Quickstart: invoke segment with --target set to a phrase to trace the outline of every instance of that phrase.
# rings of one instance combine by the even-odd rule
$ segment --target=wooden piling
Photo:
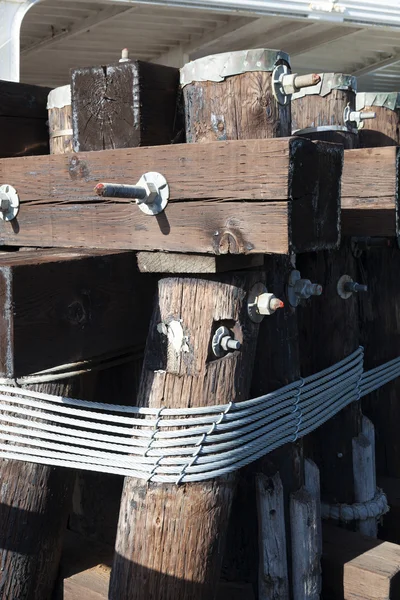
[[[359,296],[361,320],[361,337],[365,352],[364,360],[366,369],[370,369],[397,357],[399,353],[400,330],[398,321],[399,307],[399,290],[398,281],[395,275],[400,267],[400,253],[397,239],[387,237],[376,241],[354,240],[355,248],[361,269],[365,275],[365,280],[368,285],[368,293]],[[377,475],[384,484],[399,475],[400,455],[400,447],[397,424],[400,414],[400,404],[399,399],[400,383],[398,378],[361,399],[363,410],[375,426],[376,465]],[[368,124],[368,129],[362,130],[361,140],[364,147],[397,144],[400,122],[400,112],[397,107],[398,94],[368,94],[360,95],[358,102],[372,107],[377,113],[377,118]],[[400,541],[397,522],[397,511],[393,510],[384,516],[384,526],[380,534],[391,541]],[[368,151],[371,152],[385,152],[393,149],[385,148]]]
[[[363,122],[359,132],[360,147],[366,148],[390,146],[397,146],[400,142],[400,130],[399,126],[400,112],[400,94],[396,92],[384,93],[358,93],[356,99],[356,109],[362,111],[372,111],[376,113],[376,118],[372,120],[367,120]]]
[[[300,334],[300,351],[302,374],[306,376],[333,365],[355,351],[360,343],[359,318],[357,294],[343,294],[339,283],[343,276],[360,283],[366,283],[360,278],[357,262],[352,253],[350,238],[343,238],[340,249],[334,251],[305,254],[298,256],[297,266],[302,276],[322,285],[323,294],[318,300],[318,310],[316,310],[315,301],[305,300],[298,309],[298,318]],[[345,503],[352,504],[355,500],[352,440],[361,433],[362,417],[360,403],[354,402],[304,439],[306,453],[310,456],[320,469],[322,500],[328,503]],[[328,87],[325,92],[323,87],[325,76],[323,76],[321,89],[293,101],[294,115],[300,114],[305,98],[308,114],[312,114],[313,124],[332,123],[343,125],[343,112],[348,103],[353,111],[355,107],[355,83],[353,78],[339,74],[326,74]],[[337,140],[338,131],[328,129],[320,131],[302,132],[307,137],[332,141]],[[354,133],[339,132],[346,147],[355,146]],[[341,90],[339,85],[328,101],[324,93],[330,93],[334,79],[340,84],[345,84],[345,90]]]
[[[259,139],[291,136],[290,119],[290,101],[285,106],[279,103],[273,92],[273,71],[277,65],[289,66],[289,57],[283,52],[265,49],[258,49],[219,54],[198,59],[185,65],[181,71],[185,108],[186,134],[188,142],[197,142],[220,141],[238,139]]]
[[[358,141],[357,126],[355,122],[346,121],[345,110],[354,111],[356,103],[356,80],[353,76],[340,73],[320,73],[321,80],[317,85],[303,89],[293,94],[291,103],[292,117],[292,132],[297,135],[304,135],[310,139],[341,143],[346,148],[358,148]]]
[[[259,558],[258,600],[286,600],[289,596],[289,584],[287,564],[286,532],[283,487],[280,477],[277,472],[272,478],[262,474],[256,475],[256,490],[259,530],[258,537],[260,558]]]
[[[212,280],[173,278],[160,280],[158,300],[151,323],[144,364],[139,401],[141,406],[170,407],[206,406],[245,399],[249,392],[258,326],[249,320],[246,297],[249,290],[260,277],[256,272],[245,275],[231,275]],[[207,600],[214,598],[221,567],[226,531],[235,484],[236,474],[231,474],[200,483],[177,484],[158,484],[130,478],[125,480],[116,545],[116,551],[110,586],[110,600],[144,600],[152,597],[162,600],[173,597],[177,600],[189,598]],[[225,322],[242,345],[242,349],[217,359],[210,354],[210,343],[216,329]]]
[[[71,100],[71,87],[69,85],[57,88],[51,91],[49,95],[47,104],[49,125],[50,149],[50,154],[64,154],[73,151],[72,111]]]

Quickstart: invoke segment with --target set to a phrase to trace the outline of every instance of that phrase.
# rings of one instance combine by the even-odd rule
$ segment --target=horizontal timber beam
[[[301,138],[279,138],[266,140],[232,141],[201,144],[184,144],[59,155],[0,160],[0,182],[14,186],[19,194],[21,205],[17,220],[0,223],[0,241],[6,245],[52,247],[75,247],[169,251],[220,254],[247,254],[299,252],[336,247],[339,237],[339,189],[343,149],[339,146],[322,143],[317,144]],[[130,200],[100,198],[94,194],[94,187],[99,181],[133,184],[147,171],[157,171],[165,176],[170,187],[170,201],[165,211],[156,217],[146,215]]]
[[[342,183],[342,229],[344,234],[358,236],[399,236],[398,210],[399,196],[399,147],[385,147],[345,150]]]
[[[144,346],[154,295],[156,291],[156,279],[149,275],[142,275],[137,271],[135,253],[105,251],[28,250],[16,252],[0,252],[0,375],[12,378],[25,376],[48,368],[94,358],[110,353],[124,353],[135,344],[139,349]]]

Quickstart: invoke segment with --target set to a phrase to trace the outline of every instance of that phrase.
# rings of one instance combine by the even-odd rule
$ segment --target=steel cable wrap
[[[282,445],[310,433],[349,404],[400,375],[400,358],[363,374],[363,349],[360,348],[349,357],[321,372],[295,382],[269,394],[241,402],[207,407],[180,409],[162,408],[158,409],[111,405],[50,395],[0,383],[0,451],[2,457],[44,464],[112,473],[163,483],[200,481],[230,473],[254,461]]]

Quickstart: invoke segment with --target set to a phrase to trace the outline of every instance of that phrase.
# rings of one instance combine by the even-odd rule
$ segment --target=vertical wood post
[[[70,85],[57,88],[51,91],[49,95],[47,104],[49,125],[50,145],[50,154],[63,154],[73,151],[72,120],[71,91]]]
[[[305,376],[331,366],[356,350],[360,342],[358,305],[357,294],[346,298],[339,295],[338,284],[342,276],[346,275],[355,281],[359,280],[358,265],[352,253],[350,241],[344,237],[340,250],[306,254],[298,256],[298,267],[302,276],[322,284],[323,292],[317,309],[308,301],[298,308],[298,314],[300,334],[300,351],[303,375]],[[322,499],[328,503],[351,503],[355,502],[352,440],[361,433],[362,414],[360,404],[356,401],[304,439],[306,451],[318,466],[320,470]],[[343,124],[343,112],[348,103],[353,111],[355,107],[355,89],[354,78],[340,74],[323,74],[321,89],[293,101],[293,119],[301,119],[303,114],[312,115],[312,119],[308,116],[309,123],[301,122],[301,126],[306,126],[329,123]],[[337,141],[338,131],[315,131],[302,133],[302,135],[328,141]],[[346,147],[354,147],[356,133],[343,132],[339,132]],[[339,85],[332,85],[332,81],[338,84],[346,84],[347,90],[341,90]],[[324,95],[323,87],[326,82],[329,97]]]
[[[293,591],[293,600],[319,600],[321,588],[320,544],[317,517],[317,503],[315,497],[303,487],[291,496],[290,507],[290,520],[292,532]]]
[[[400,113],[400,94],[396,92],[386,93],[372,93],[357,93],[356,102],[356,108],[360,111],[373,111],[376,115],[375,119],[364,121],[359,132],[360,147],[378,147],[398,145],[400,142],[400,129],[399,125]]]
[[[246,295],[253,283],[261,279],[258,273],[250,273],[243,275],[230,275],[219,281],[210,281],[188,278],[172,278],[159,281],[159,296],[150,327],[139,396],[140,405],[156,407],[175,407],[203,406],[245,399],[249,393],[258,326],[250,321],[247,312]],[[207,600],[214,598],[219,577],[230,509],[235,487],[236,474],[230,474],[213,480],[184,484],[156,484],[127,477],[123,490],[115,557],[110,586],[110,600],[180,599]],[[227,323],[237,339],[242,342],[242,348],[216,360],[210,353],[211,339],[218,326]]]
[[[256,475],[256,490],[259,531],[258,539],[259,543],[259,573],[258,596],[259,600],[287,600],[289,596],[289,584],[287,564],[286,532],[285,523],[283,486],[278,472],[272,478],[260,473]]]
[[[186,134],[187,142],[203,142],[239,139],[251,139],[291,136],[290,115],[290,101],[284,106],[279,104],[273,93],[273,73],[275,66],[281,64],[289,66],[289,58],[285,53],[266,49],[258,49],[239,52],[226,53],[198,59],[185,65],[181,71],[181,81],[183,88],[185,106]],[[220,72],[227,73],[226,77],[221,81]]]
[[[64,469],[4,459],[0,463],[0,559],[3,566],[0,573],[0,597],[6,600],[50,600],[57,575],[63,539],[71,504],[75,473],[72,469]],[[79,382],[75,381],[70,385],[66,382],[27,386],[30,389],[57,395],[73,396],[78,394]]]
[[[398,279],[396,275],[400,267],[400,252],[397,240],[386,239],[375,245],[364,244],[364,251],[358,252],[360,267],[365,274],[365,280],[368,285],[368,294],[363,294],[359,298],[361,321],[361,340],[365,350],[364,364],[366,369],[370,369],[399,356],[400,330],[398,316],[400,308]],[[376,472],[379,477],[399,477],[400,445],[397,424],[400,414],[400,381],[396,379],[362,399],[363,412],[371,419],[372,423],[364,417],[363,424],[363,434],[368,438],[370,446],[366,444],[365,452],[376,462]],[[360,138],[362,147],[375,147],[399,144],[400,115],[398,93],[384,94],[367,93],[357,95],[358,107],[369,107],[376,112],[377,118],[370,122],[365,122]],[[396,518],[395,511],[385,514],[385,529],[395,531],[396,527],[391,527],[391,520]],[[374,483],[363,482],[363,491],[366,495],[365,484],[372,490]],[[389,540],[400,542],[400,538],[392,535]],[[374,535],[376,530],[372,523],[370,535]]]
[[[311,139],[341,143],[346,148],[354,148],[358,147],[357,123],[346,121],[345,114],[346,109],[355,110],[356,102],[356,79],[350,75],[339,73],[321,73],[321,82],[316,85],[302,90],[292,95],[292,130],[294,134],[307,137]]]

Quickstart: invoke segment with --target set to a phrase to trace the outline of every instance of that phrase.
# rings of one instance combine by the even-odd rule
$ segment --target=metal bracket
[[[0,219],[6,221],[10,221],[16,218],[19,211],[20,202],[19,197],[15,188],[10,185],[6,184],[0,186]]]

